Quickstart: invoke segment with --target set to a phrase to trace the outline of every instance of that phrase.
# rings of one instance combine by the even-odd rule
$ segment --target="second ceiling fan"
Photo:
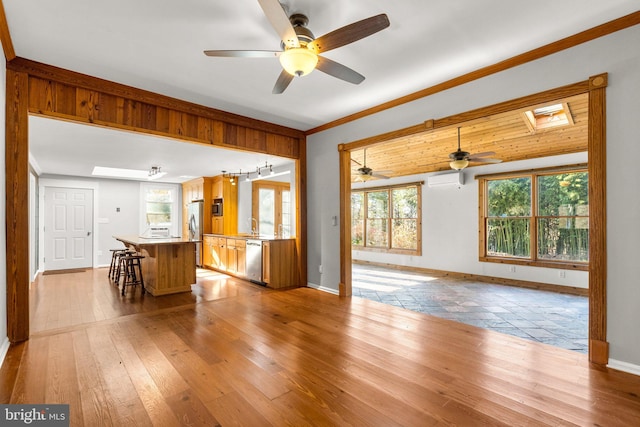
[[[457,128],[458,143],[458,147],[456,151],[449,154],[450,163],[449,164],[452,169],[461,170],[467,167],[470,162],[487,163],[500,163],[502,160],[489,157],[495,155],[495,152],[485,152],[473,154],[461,150],[460,139],[460,127]]]
[[[309,18],[302,14],[294,14],[288,17],[278,0],[258,0],[268,20],[281,38],[281,50],[204,50],[205,55],[215,57],[246,57],[261,58],[278,57],[283,69],[274,86],[272,93],[277,94],[283,93],[295,76],[303,76],[317,69],[329,75],[354,84],[360,83],[366,78],[350,68],[319,55],[320,54],[356,41],[366,37],[388,27],[390,23],[386,14],[380,14],[345,26],[317,38],[313,34],[306,26]]]

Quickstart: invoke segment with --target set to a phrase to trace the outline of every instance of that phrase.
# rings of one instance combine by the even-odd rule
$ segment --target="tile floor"
[[[353,296],[365,298],[497,331],[583,353],[588,352],[588,297],[579,296],[448,278],[434,277],[417,273],[353,264],[352,283]]]

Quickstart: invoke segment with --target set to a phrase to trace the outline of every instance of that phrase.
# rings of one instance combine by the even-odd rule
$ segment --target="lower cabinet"
[[[282,288],[296,286],[298,281],[297,274],[296,248],[294,239],[285,239],[281,240],[262,240],[262,277],[265,284],[272,288]],[[221,237],[213,235],[205,235],[203,239],[204,257],[204,266],[231,274],[245,279],[247,273],[246,266],[246,239],[227,237]]]
[[[236,239],[236,262],[237,260],[236,268],[236,272],[239,276],[246,277],[246,240],[242,239]]]
[[[263,241],[263,250],[262,254],[263,258],[263,280],[270,288],[281,288],[298,286],[296,254],[296,250],[295,241],[291,239],[285,240],[277,240]]]
[[[217,238],[210,236],[204,236],[202,245],[203,255],[203,265],[207,267],[215,267],[213,260],[213,240]]]

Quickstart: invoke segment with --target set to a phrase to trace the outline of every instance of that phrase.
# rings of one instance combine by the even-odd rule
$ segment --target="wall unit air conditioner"
[[[448,186],[460,186],[464,185],[464,176],[462,171],[458,171],[454,172],[451,172],[428,176],[427,181],[429,187]]]

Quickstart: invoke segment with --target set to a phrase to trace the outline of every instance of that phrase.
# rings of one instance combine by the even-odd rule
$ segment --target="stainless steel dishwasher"
[[[246,242],[246,274],[250,281],[262,285],[264,285],[262,273],[262,241],[258,240],[248,239]]]

